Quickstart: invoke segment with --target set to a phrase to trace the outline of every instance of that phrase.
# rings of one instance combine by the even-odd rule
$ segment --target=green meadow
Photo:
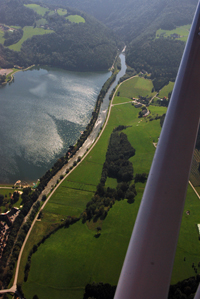
[[[1,29],[0,31],[0,43],[3,44],[4,44],[5,39],[4,38],[4,33]]]
[[[120,87],[118,91],[119,91],[121,97],[131,98],[131,100],[134,96],[134,98],[138,98],[140,96],[146,97],[150,97],[154,95],[155,93],[155,92],[153,93],[151,92],[153,87],[153,84],[151,80],[136,76],[132,79],[125,81]]]
[[[36,25],[37,27],[44,26],[46,24],[48,24],[47,20],[43,18],[40,19],[36,21]]]
[[[40,28],[34,28],[31,26],[26,26],[23,28],[24,34],[23,32],[23,36],[18,43],[14,44],[8,47],[11,49],[16,51],[20,51],[21,47],[23,42],[35,35],[41,35],[48,34],[54,32],[53,30],[47,30]]]
[[[168,99],[168,95],[171,91],[172,92],[174,86],[174,82],[169,82],[169,84],[163,87],[159,92],[158,97],[163,98],[163,97],[167,97]]]
[[[57,9],[57,13],[62,16],[63,16],[67,14],[67,10],[65,9]]]
[[[159,120],[150,120],[150,118],[138,118],[139,108],[135,108],[130,102],[130,97],[138,97],[143,91],[145,95],[151,94],[152,86],[149,81],[138,77],[123,83],[120,88],[120,96],[115,97],[109,121],[99,141],[87,156],[80,164],[64,181],[50,199],[44,209],[41,221],[37,221],[25,249],[20,269],[20,275],[18,283],[22,283],[22,287],[26,297],[31,299],[35,294],[44,299],[62,298],[79,299],[83,297],[84,290],[86,283],[99,282],[109,283],[113,285],[117,284],[118,279],[144,189],[145,184],[140,183],[136,184],[137,195],[134,203],[128,204],[126,200],[116,202],[109,211],[105,220],[92,221],[84,223],[80,220],[68,228],[63,228],[54,233],[43,243],[39,247],[36,253],[32,255],[30,272],[27,282],[23,283],[23,274],[28,254],[33,245],[37,243],[45,234],[52,230],[68,216],[79,216],[84,209],[87,203],[92,197],[100,180],[102,168],[104,162],[110,135],[114,128],[119,125],[129,126],[123,131],[127,134],[129,140],[136,151],[134,156],[130,159],[133,164],[134,173],[148,172],[155,152],[153,142],[157,142],[161,129]],[[173,283],[195,274],[191,266],[192,262],[196,263],[200,261],[200,255],[198,233],[196,225],[200,220],[198,213],[200,202],[190,187],[189,187],[184,212],[172,279]],[[151,105],[149,108],[151,112],[150,117],[161,115],[166,112],[166,108]],[[106,187],[116,187],[116,179],[107,178]],[[96,228],[100,225],[102,229],[100,237],[96,238]],[[189,209],[190,215],[185,214]],[[130,86],[131,92],[127,87]],[[136,91],[133,86],[136,86]]]
[[[49,9],[41,6],[37,4],[25,4],[23,5],[31,9],[32,9],[38,14],[44,16],[47,11],[49,11]]]
[[[68,20],[72,23],[85,23],[85,19],[82,17],[78,15],[71,15],[67,17],[66,16],[66,20]]]
[[[180,36],[175,38],[177,39],[185,42],[186,42],[188,37],[191,25],[185,25],[183,26],[177,27],[176,29],[170,30],[163,30],[161,29],[157,30],[156,34],[156,38],[158,38],[162,37],[167,38],[171,37],[172,39],[171,35],[176,34]]]

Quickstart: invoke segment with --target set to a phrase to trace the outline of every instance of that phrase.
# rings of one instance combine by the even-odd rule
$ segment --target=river
[[[108,72],[95,72],[86,73],[72,72],[49,68],[39,68],[16,73],[14,83],[8,84],[0,89],[0,138],[1,142],[0,151],[0,183],[8,183],[12,184],[18,180],[29,183],[35,181],[43,175],[55,162],[60,156],[64,155],[69,145],[74,144],[90,120],[96,101],[98,95],[102,86],[112,73]],[[109,94],[116,85],[120,77],[124,74],[126,69],[125,60],[125,56],[121,53],[122,68],[107,94],[102,104],[98,119],[94,129],[88,140],[88,145],[92,143],[96,137],[105,119],[109,102]]]

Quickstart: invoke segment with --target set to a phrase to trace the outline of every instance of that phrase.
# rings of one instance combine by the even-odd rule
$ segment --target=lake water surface
[[[74,144],[89,122],[99,93],[102,86],[112,73],[108,72],[85,73],[73,72],[49,68],[47,69],[34,69],[22,72],[22,71],[15,74],[13,83],[0,88],[0,183],[8,183],[12,184],[18,180],[25,182],[34,182],[44,174],[56,161],[61,156],[65,154],[69,146]],[[97,135],[106,117],[106,114],[109,103],[109,94],[116,85],[119,79],[126,72],[125,57],[122,53],[121,56],[122,68],[107,94],[102,104],[100,114],[94,129],[88,141],[93,142]]]
[[[84,130],[90,120],[100,89],[110,75],[110,72],[90,73],[81,73],[52,69],[35,69],[16,73],[14,83],[5,86],[0,89],[0,183],[12,183],[19,179],[25,181],[34,181],[41,177],[52,165],[56,161],[58,157],[64,154],[70,144],[74,144],[80,135],[80,131]]]

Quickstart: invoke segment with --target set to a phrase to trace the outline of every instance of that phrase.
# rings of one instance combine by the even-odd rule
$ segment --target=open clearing
[[[163,87],[159,92],[158,97],[163,98],[163,97],[167,97],[168,99],[168,95],[171,91],[172,92],[174,86],[174,82],[169,82],[169,84]]]
[[[34,28],[31,26],[26,26],[23,28],[24,34],[23,32],[23,36],[18,43],[15,44],[8,47],[9,48],[16,51],[20,51],[21,47],[23,42],[35,35],[40,35],[49,34],[55,32],[52,30],[47,30],[40,28]]]
[[[0,30],[0,43],[3,44],[4,44],[5,39],[4,36],[4,31],[2,30]]]
[[[67,17],[66,16],[66,20],[68,20],[73,23],[82,23],[80,22],[85,23],[85,19],[82,17],[78,15],[71,15]]]
[[[137,98],[140,96],[146,97],[151,97],[156,94],[154,93],[152,93],[153,84],[151,80],[136,76],[133,79],[125,81],[120,87],[118,91],[119,92],[121,97],[132,98]]]
[[[25,4],[23,5],[31,9],[32,9],[37,13],[40,15],[44,16],[47,11],[49,11],[49,9],[41,6],[37,4]]]
[[[176,29],[170,30],[163,30],[161,29],[157,30],[156,34],[156,38],[162,37],[169,38],[169,37],[174,38],[186,42],[188,37],[191,25],[186,25],[178,27]]]
[[[63,228],[54,233],[41,245],[31,259],[31,268],[27,282],[23,283],[23,273],[27,257],[30,250],[44,235],[58,225],[67,215],[78,216],[83,211],[86,204],[91,198],[100,179],[102,168],[104,162],[110,135],[113,129],[120,124],[130,126],[124,131],[127,135],[128,139],[136,150],[136,154],[131,159],[135,173],[149,172],[155,149],[152,142],[157,142],[161,129],[159,120],[152,121],[148,118],[137,118],[140,109],[136,109],[132,103],[113,106],[110,118],[104,132],[95,147],[75,170],[70,174],[53,195],[44,209],[42,221],[36,223],[25,249],[21,266],[19,281],[27,298],[32,298],[35,294],[44,299],[62,298],[79,299],[83,297],[85,285],[92,282],[106,282],[113,285],[117,283],[124,258],[145,185],[141,183],[136,183],[137,195],[133,204],[128,204],[126,200],[115,203],[102,223],[101,237],[95,238],[97,223],[83,223],[79,221],[68,228]],[[200,208],[200,201],[189,186],[184,212],[172,279],[173,283],[193,275],[192,261],[196,264],[200,261],[200,245],[196,223],[200,223],[200,219],[197,212]],[[115,97],[114,103],[118,102],[128,102],[132,96],[138,97],[143,91],[145,95],[151,90],[150,80],[138,80],[134,78],[123,84],[120,89],[120,96],[122,91],[122,97]],[[162,107],[150,106],[151,116],[161,115],[166,112],[166,108]],[[106,186],[116,187],[116,179],[107,179]],[[127,82],[131,88],[131,92],[127,86]],[[136,85],[137,91],[131,86]],[[189,209],[190,215],[185,214]],[[143,85],[146,81],[148,86]],[[124,95],[126,90],[128,95]]]
[[[57,9],[57,13],[62,16],[63,16],[67,14],[67,10],[65,9]]]

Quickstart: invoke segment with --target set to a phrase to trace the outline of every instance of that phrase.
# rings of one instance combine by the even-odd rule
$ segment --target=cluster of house
[[[0,259],[2,256],[2,254],[8,238],[9,231],[10,225],[11,227],[13,223],[17,216],[19,215],[20,211],[18,208],[14,207],[10,209],[12,210],[5,213],[0,214]]]
[[[8,30],[12,32],[15,30],[15,29],[7,26],[3,24],[0,24],[0,30],[4,31]]]

